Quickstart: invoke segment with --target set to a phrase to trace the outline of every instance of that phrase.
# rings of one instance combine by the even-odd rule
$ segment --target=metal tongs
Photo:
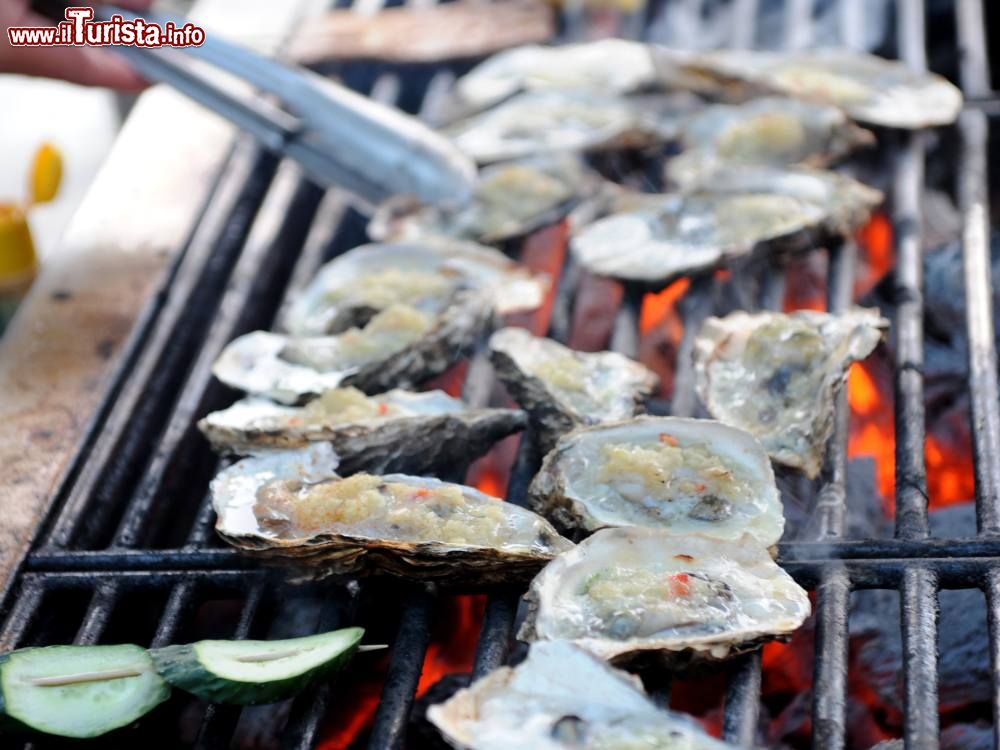
[[[412,195],[427,203],[461,203],[469,200],[476,174],[476,166],[449,141],[412,116],[372,100],[305,69],[283,64],[209,34],[201,46],[177,48],[116,47],[146,79],[168,84],[254,135],[265,147],[295,160],[311,178],[324,186],[341,186],[374,205],[394,195]],[[245,81],[281,104],[277,107],[264,97],[247,98],[228,92],[220,76],[207,74],[206,63]],[[95,20],[109,20],[113,14],[132,20],[138,15],[112,6],[96,6]],[[184,25],[184,21],[163,14],[144,12],[141,17],[149,23]]]

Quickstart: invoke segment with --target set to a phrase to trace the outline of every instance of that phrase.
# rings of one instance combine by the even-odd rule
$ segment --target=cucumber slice
[[[301,638],[273,641],[230,641],[208,640],[186,645],[168,646],[151,652],[156,668],[167,682],[210,702],[245,705],[275,702],[295,694],[320,677],[331,674],[345,664],[357,647],[364,633],[362,628],[348,628]]]
[[[170,689],[157,673],[147,651],[135,645],[107,646],[57,646],[23,649],[0,657],[0,707],[7,718],[32,729],[50,734],[75,738],[95,737],[133,722],[169,697]]]

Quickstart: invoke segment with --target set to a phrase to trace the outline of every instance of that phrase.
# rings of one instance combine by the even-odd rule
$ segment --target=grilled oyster
[[[480,457],[497,441],[524,428],[526,421],[524,413],[514,409],[469,408],[461,401],[439,390],[417,393],[397,389],[370,397],[349,386],[328,391],[302,407],[283,406],[262,398],[244,399],[223,410],[208,415],[197,424],[218,452],[244,455],[264,449],[304,447],[311,442],[329,441],[340,458],[340,468],[347,475],[361,470],[376,473],[412,471],[421,472],[453,467]]]
[[[551,89],[581,90],[606,94],[623,94],[632,92],[655,83],[658,77],[648,46],[638,42],[611,38],[597,41],[557,46],[528,45],[500,52],[474,68],[455,83],[455,95],[465,109],[481,110],[522,91]]]
[[[671,417],[640,417],[622,422],[576,430],[562,437],[547,456],[529,491],[532,507],[562,528],[589,531],[612,526],[637,526],[669,529],[677,533],[695,532],[722,539],[735,540],[746,534],[767,548],[779,541],[784,528],[783,510],[770,461],[760,444],[747,432],[714,421]]]
[[[640,680],[626,672],[615,669],[572,644],[556,641],[533,643],[525,660],[515,667],[502,667],[457,693],[444,703],[429,707],[427,716],[453,746],[462,750],[508,750],[513,747],[540,750],[723,750],[733,747],[710,737],[689,717],[660,708],[643,692]]]
[[[841,315],[802,310],[791,314],[735,312],[723,318],[707,318],[696,339],[694,350],[697,392],[709,411],[715,418],[753,433],[776,462],[799,469],[812,479],[820,471],[825,446],[833,430],[835,398],[845,382],[851,363],[864,359],[876,347],[888,322],[875,310],[857,308]]]
[[[476,584],[507,581],[532,574],[554,555],[571,547],[547,522],[531,512],[465,486],[428,478],[396,474],[381,476],[360,473],[344,479],[335,475],[336,456],[328,443],[318,443],[301,450],[274,451],[243,459],[221,472],[211,483],[212,503],[218,516],[217,531],[227,542],[243,549],[296,562],[312,576],[355,575],[380,571],[411,578],[443,579],[453,583]]]
[[[752,648],[762,642],[789,634],[801,625],[811,610],[807,594],[770,557],[765,549],[750,537],[729,541],[696,534],[674,534],[661,529],[605,528],[549,563],[533,581],[526,596],[530,610],[518,636],[524,641],[568,640],[612,663],[627,663],[655,655],[673,662],[680,654],[717,659]]]
[[[616,212],[580,229],[571,240],[571,250],[578,261],[593,273],[635,281],[666,282],[680,275],[712,269],[732,258],[778,247],[789,251],[810,248],[829,235],[846,234],[861,225],[883,198],[881,193],[841,174],[803,168],[728,167],[722,180],[693,184],[688,191],[656,195],[632,194],[618,199]]]
[[[363,325],[372,315],[396,303],[404,303],[425,310],[438,311],[459,284],[471,282],[492,293],[496,309],[501,314],[537,308],[542,302],[549,285],[548,277],[535,274],[515,263],[494,248],[446,239],[428,239],[420,242],[362,245],[340,256],[323,266],[312,281],[293,301],[281,316],[279,327],[295,335],[318,335],[338,332],[353,325]]]
[[[663,142],[676,134],[676,122],[650,115],[638,101],[584,91],[545,90],[519,94],[491,109],[456,123],[443,131],[465,153],[480,164],[561,151],[580,152],[643,147]]]
[[[895,128],[914,129],[954,123],[962,107],[962,93],[945,78],[932,73],[914,71],[903,63],[864,53],[842,49],[828,49],[792,52],[773,52],[738,50],[723,50],[692,55],[658,48],[654,54],[658,68],[666,78],[711,93],[743,98],[764,92],[777,93],[840,107],[858,121]]]
[[[481,170],[472,202],[460,208],[423,205],[405,197],[388,201],[377,209],[368,226],[368,234],[376,240],[405,239],[418,239],[430,236],[444,236],[495,243],[526,234],[558,220],[571,210],[577,201],[598,189],[601,180],[575,156],[564,154],[493,165]]]
[[[685,151],[666,162],[666,176],[682,186],[703,180],[719,170],[732,165],[770,166],[777,167],[799,164],[821,167],[837,160],[856,148],[874,143],[874,134],[850,122],[842,111],[835,107],[787,98],[768,97],[754,100],[741,105],[714,105],[687,119],[679,126],[681,144]]]
[[[494,313],[491,298],[474,289],[463,289],[455,293],[443,311],[435,316],[406,305],[395,304],[378,313],[362,328],[353,328],[337,335],[301,337],[258,331],[237,338],[226,347],[214,365],[213,371],[217,378],[230,386],[286,403],[300,403],[330,389],[350,385],[369,393],[383,391],[395,386],[412,386],[440,373],[472,349],[479,338],[492,328]]]
[[[490,339],[491,358],[497,376],[514,399],[526,410],[540,432],[543,448],[552,445],[559,435],[577,426],[595,424],[630,417],[638,412],[643,402],[657,387],[658,377],[642,365],[620,354],[611,352],[589,353],[577,352],[549,339],[533,336],[524,329],[509,327],[496,332]]]

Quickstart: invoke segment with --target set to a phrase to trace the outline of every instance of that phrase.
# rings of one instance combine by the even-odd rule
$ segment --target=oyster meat
[[[319,335],[339,332],[355,325],[364,325],[372,315],[396,303],[408,304],[423,310],[438,311],[459,284],[471,283],[491,293],[497,311],[502,314],[535,309],[542,303],[550,282],[546,276],[536,274],[512,261],[496,249],[472,243],[443,239],[429,239],[419,242],[363,245],[339,256],[322,267],[312,281],[294,299],[280,317],[279,328],[295,335]]]
[[[513,409],[473,408],[439,390],[416,393],[397,389],[374,396],[367,396],[356,389],[348,387],[329,390],[302,407],[280,405],[269,400],[255,397],[244,399],[223,410],[209,414],[197,424],[218,452],[245,455],[266,449],[303,447],[312,442],[329,441],[340,459],[340,470],[348,475],[361,470],[376,473],[401,472],[422,472],[453,467],[480,457],[499,440],[524,428],[526,421],[524,413]]]
[[[788,635],[802,624],[811,610],[807,593],[771,559],[765,548],[749,537],[729,541],[696,534],[674,534],[664,529],[604,528],[548,564],[532,582],[526,598],[530,609],[518,637],[526,641],[568,640],[613,664],[647,660],[672,662],[682,656],[718,659],[753,648],[764,641]]]
[[[427,716],[453,747],[463,750],[509,750],[514,747],[535,750],[726,750],[734,747],[709,737],[690,717],[658,707],[643,691],[641,682],[631,674],[612,667],[570,643],[555,641],[533,643],[525,660],[515,667],[502,667],[480,679],[445,702],[430,707]]]
[[[645,400],[658,386],[658,378],[652,371],[623,355],[612,352],[587,353],[574,351],[550,339],[535,337],[524,329],[508,327],[494,333],[489,342],[491,359],[497,376],[517,403],[526,410],[539,431],[543,446],[546,450],[563,433],[577,426],[590,425],[626,418],[636,414]]]
[[[848,233],[864,223],[883,197],[881,192],[838,173],[803,168],[729,167],[718,181],[699,182],[682,192],[662,194],[631,194],[619,198],[614,212],[582,228],[571,238],[571,251],[583,267],[596,274],[628,280],[664,283],[678,276],[709,270],[737,257],[780,247],[788,251],[811,248],[827,236]]]
[[[579,429],[564,435],[546,457],[528,492],[532,507],[564,529],[589,531],[612,526],[636,526],[669,529],[676,533],[697,533],[730,541],[748,535],[766,548],[777,543],[784,529],[783,509],[769,458],[757,440],[747,432],[715,421],[673,417],[638,417],[628,421]]]
[[[239,461],[218,474],[211,484],[212,504],[218,516],[216,530],[227,542],[246,550],[295,562],[312,577],[331,575],[359,575],[377,571],[417,579],[441,579],[451,583],[476,584],[503,582],[529,576],[555,555],[572,547],[543,519],[525,509],[481,493],[477,489],[429,478],[397,474],[379,476],[363,473],[344,478],[335,475],[337,457],[328,443],[316,443],[304,449],[268,452]]]
[[[963,103],[961,91],[944,78],[932,73],[914,71],[902,62],[846,49],[826,49],[791,52],[775,52],[740,50],[724,50],[692,54],[657,48],[654,55],[658,68],[667,79],[711,93],[743,98],[764,92],[777,93],[840,107],[852,118],[862,122],[894,128],[914,129],[950,124],[956,120]]]
[[[836,397],[846,380],[850,365],[867,357],[877,345],[889,324],[876,310],[857,308],[839,315],[803,310],[788,314],[735,312],[723,318],[707,318],[696,338],[694,350],[697,393],[713,417],[754,434],[775,462],[801,470],[811,479],[819,474],[826,444],[833,430]]]
[[[657,83],[658,75],[648,46],[639,42],[610,38],[596,41],[558,46],[527,45],[497,53],[456,81],[455,93],[462,107],[468,110],[482,110],[521,91],[546,90],[580,90],[605,94],[626,94]]]
[[[521,236],[560,220],[581,200],[598,190],[601,184],[600,177],[586,167],[578,157],[567,153],[497,164],[481,169],[471,203],[458,208],[419,204],[406,197],[387,201],[377,209],[368,226],[368,235],[377,240],[421,239],[430,236],[443,236],[495,243]]]
[[[638,101],[586,91],[545,90],[518,94],[485,112],[477,114],[450,126],[443,131],[461,150],[478,163],[487,163],[561,151],[583,152],[644,147],[665,141],[676,133],[676,121],[653,115]]]
[[[719,179],[726,179],[717,173],[733,165],[782,167],[795,164],[822,167],[844,156],[856,148],[874,144],[874,134],[852,123],[838,107],[787,98],[766,97],[738,105],[714,105],[684,120],[679,127],[679,141],[684,151],[666,162],[666,177],[681,186],[704,180],[715,173]]]
[[[336,335],[303,337],[258,331],[237,338],[225,348],[213,367],[214,376],[230,386],[284,403],[301,403],[338,386],[353,386],[368,393],[416,385],[440,373],[473,349],[477,341],[493,327],[494,311],[491,298],[475,289],[459,289],[439,314],[434,315],[407,305],[394,304],[379,312],[361,328],[352,328]]]

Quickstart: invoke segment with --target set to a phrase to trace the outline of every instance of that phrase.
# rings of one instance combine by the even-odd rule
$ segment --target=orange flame
[[[856,238],[862,250],[862,256],[854,286],[854,294],[856,298],[868,292],[892,267],[895,262],[892,225],[884,213],[875,213],[869,222],[857,232]]]
[[[417,698],[446,674],[470,672],[473,665],[476,646],[485,610],[486,595],[464,595],[447,598],[438,614],[437,623],[440,627],[436,629],[426,653],[416,693]]]
[[[849,457],[867,456],[874,459],[877,485],[885,506],[890,512],[894,507],[895,481],[895,443],[894,422],[891,392],[888,379],[875,375],[877,366],[875,361],[852,364],[848,378],[848,401],[851,411],[848,450]]]
[[[683,333],[683,326],[679,312],[676,308],[677,304],[689,288],[690,282],[688,278],[683,277],[673,282],[661,291],[657,293],[648,293],[643,298],[640,311],[639,324],[640,334],[645,335],[656,326],[662,324],[670,329],[671,337],[678,341]]]

